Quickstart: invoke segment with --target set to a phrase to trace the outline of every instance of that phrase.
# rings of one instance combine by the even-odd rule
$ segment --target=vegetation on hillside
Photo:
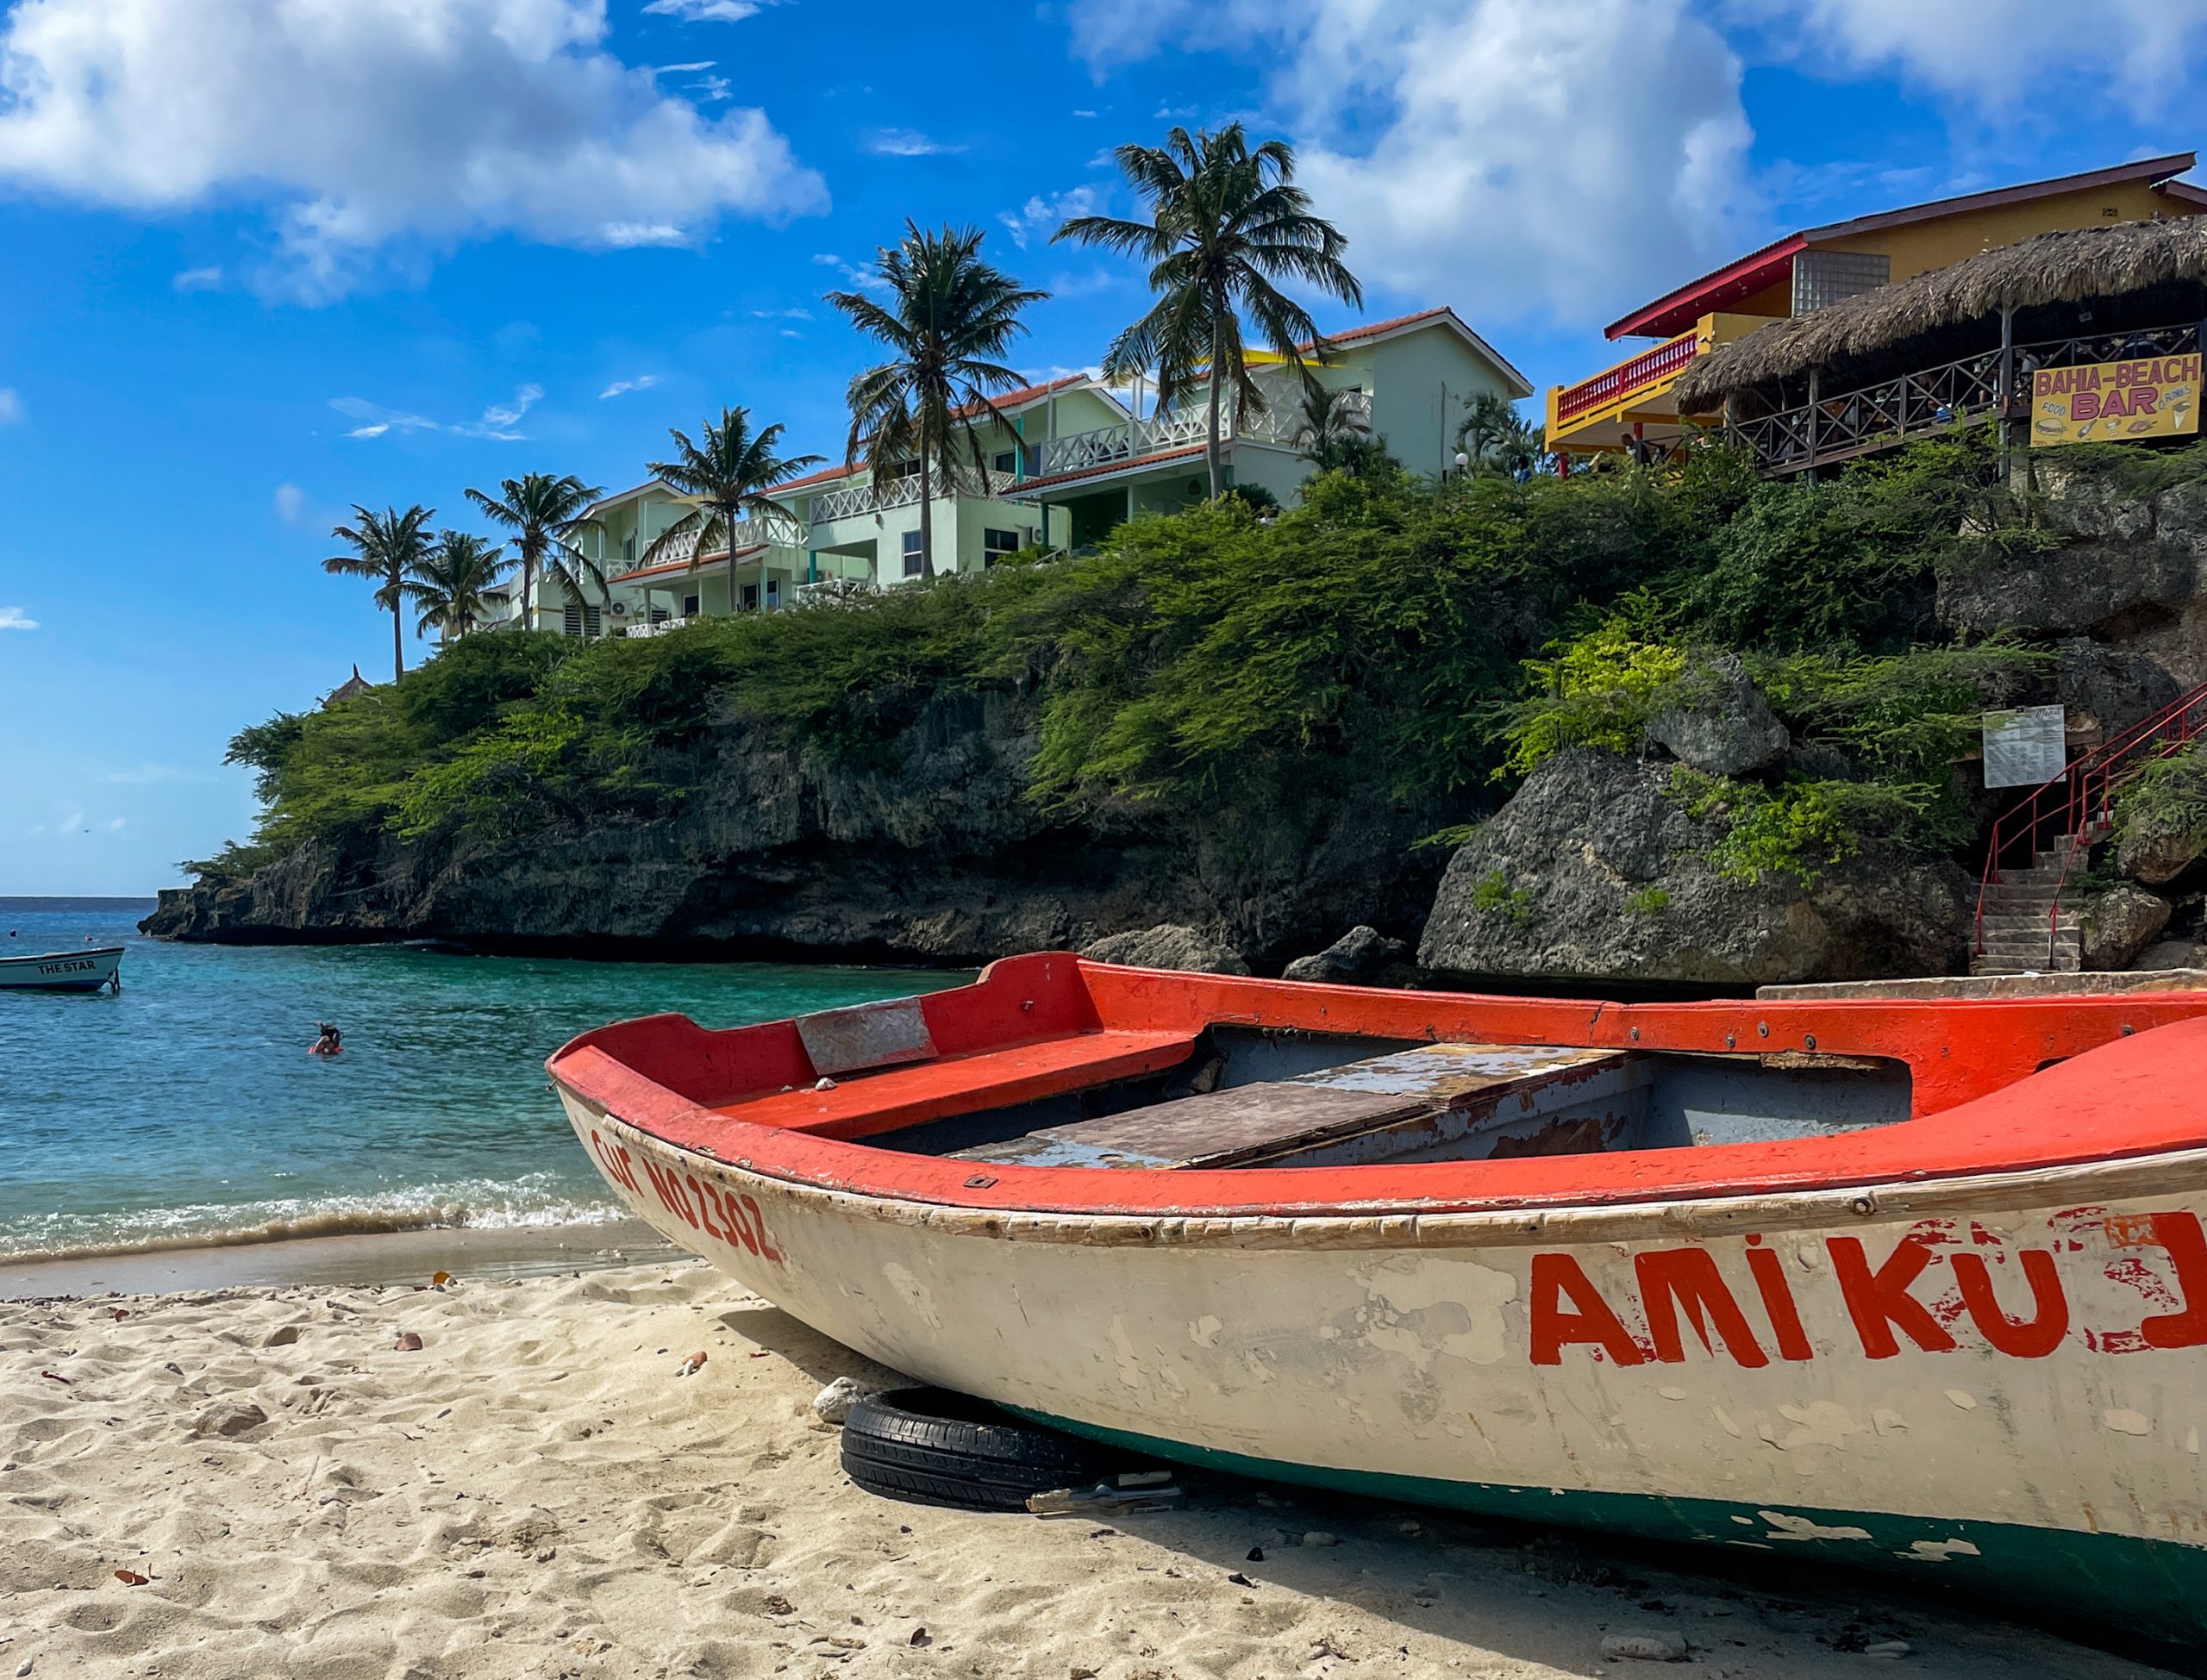
[[[1722,449],[1701,449],[1679,468],[1416,480],[1390,463],[1318,476],[1298,508],[1266,519],[1234,497],[1123,526],[1091,554],[1022,560],[828,605],[704,621],[664,636],[591,642],[510,632],[456,641],[397,684],[242,732],[230,756],[258,770],[266,811],[253,841],[202,867],[231,874],[339,830],[518,836],[575,823],[665,816],[691,794],[722,746],[764,732],[854,765],[887,765],[896,736],[937,698],[991,689],[1023,695],[1038,710],[1041,742],[1029,796],[1068,819],[1135,801],[1167,814],[1202,801],[1310,792],[1389,800],[1447,821],[1477,818],[1550,753],[1579,743],[1632,752],[1651,713],[1691,692],[1717,654],[1735,653],[1810,758],[1747,781],[1681,784],[1681,801],[1731,819],[1730,867],[1805,877],[1873,833],[1941,850],[1966,843],[1971,818],[1948,763],[1968,748],[1980,708],[2014,697],[2047,656],[2004,640],[1965,647],[1941,636],[1929,612],[1936,576],[2036,540],[2028,508],[2007,502],[1979,442],[1926,443],[1824,484],[1761,484]]]

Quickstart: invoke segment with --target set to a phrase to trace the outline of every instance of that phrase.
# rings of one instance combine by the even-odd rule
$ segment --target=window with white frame
[[[1001,559],[1017,552],[1024,546],[1022,532],[1013,529],[985,528],[984,531],[983,552],[985,566],[991,566]]]
[[[997,453],[993,457],[992,465],[994,472],[1003,474],[1012,474],[1017,471],[1018,458],[1016,450],[1009,450]]]
[[[693,593],[685,595],[682,598],[682,613],[686,617],[698,615],[701,610],[701,595]]]
[[[747,612],[757,610],[760,603],[760,587],[755,583],[741,585],[741,610]]]
[[[919,576],[923,569],[922,561],[922,534],[917,529],[903,533],[902,538],[902,574],[906,577]]]

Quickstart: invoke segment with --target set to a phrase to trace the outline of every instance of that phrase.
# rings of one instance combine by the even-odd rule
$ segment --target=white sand
[[[657,1267],[417,1291],[315,1287],[0,1307],[0,1672],[40,1676],[353,1677],[1011,1676],[1137,1680],[1169,1677],[1732,1675],[1854,1677],[1885,1673],[2052,1680],[2149,1671],[2051,1638],[1838,1581],[1831,1596],[1772,1596],[1710,1574],[1673,1574],[1584,1541],[1497,1533],[1401,1508],[1313,1499],[1202,1480],[1191,1509],[1114,1521],[977,1515],[890,1503],[857,1491],[839,1473],[835,1433],[811,1419],[812,1394],[861,1362],[703,1267]],[[1670,1667],[1601,1660],[1604,1633],[1682,1633],[1694,1658]],[[256,1403],[270,1421],[234,1439],[193,1434],[192,1421],[217,1402]],[[1862,1643],[1899,1635],[1914,1649],[1896,1663],[1859,1653]],[[678,1362],[701,1349],[710,1363],[685,1379]],[[1340,1545],[1302,1546],[1301,1534],[1322,1527]]]

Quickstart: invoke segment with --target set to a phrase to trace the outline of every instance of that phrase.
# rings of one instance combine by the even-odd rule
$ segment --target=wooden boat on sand
[[[1070,1430],[1184,1462],[1488,1514],[1879,1566],[2173,1640],[2207,1630],[2207,995],[2182,992],[1980,1001],[1736,1001],[1633,1006],[1363,990],[1125,969],[1050,953],[999,961],[965,988],[722,1032],[665,1015],[586,1033],[547,1065],[577,1134],[621,1200],[663,1232],[818,1330],[891,1367]]]
[[[18,956],[0,954],[0,990],[23,990],[94,991],[110,985],[120,990],[119,967],[125,948],[118,946]]]

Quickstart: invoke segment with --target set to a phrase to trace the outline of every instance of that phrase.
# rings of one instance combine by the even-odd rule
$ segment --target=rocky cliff
[[[859,766],[735,726],[718,732],[696,786],[671,820],[584,824],[503,842],[453,834],[410,841],[372,834],[312,844],[246,878],[166,892],[147,929],[160,936],[229,942],[440,938],[508,949],[536,944],[972,964],[1019,950],[1081,946],[1104,934],[1165,922],[1189,925],[1265,965],[1320,948],[1360,921],[1413,933],[1421,921],[1441,862],[1410,845],[1434,820],[1359,794],[1284,790],[1171,816],[1133,805],[1074,823],[1048,816],[1023,796],[1035,742],[1032,712],[1015,696],[947,699],[930,707],[874,766]]]
[[[1461,974],[1549,978],[1604,976],[1649,982],[1742,985],[1953,971],[1961,962],[1974,886],[1956,865],[1872,846],[1822,871],[1812,888],[1780,876],[1750,883],[1722,874],[1709,858],[1722,826],[1691,815],[1671,793],[1672,765],[1578,748],[1550,758],[1451,860],[1424,932],[1419,959],[1429,969]]]

